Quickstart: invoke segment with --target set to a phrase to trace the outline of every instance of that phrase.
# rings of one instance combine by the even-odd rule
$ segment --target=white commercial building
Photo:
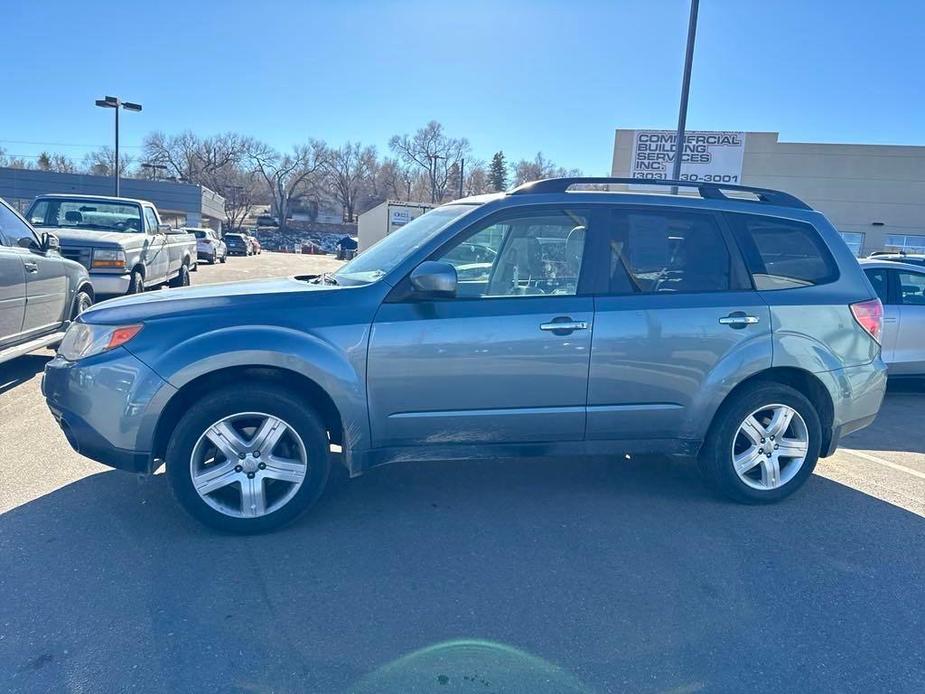
[[[840,232],[858,256],[885,249],[925,253],[925,146],[793,143],[779,141],[777,132],[687,131],[682,162],[682,178],[772,188],[793,194],[825,214]],[[671,131],[617,129],[616,134],[612,170],[614,177],[670,178],[675,147],[675,133]]]

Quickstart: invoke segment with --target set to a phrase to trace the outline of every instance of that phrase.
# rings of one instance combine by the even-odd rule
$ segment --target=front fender
[[[269,367],[293,371],[313,381],[327,393],[339,411],[344,429],[344,451],[363,450],[369,447],[369,422],[366,407],[365,374],[365,358],[369,326],[355,325],[336,326],[308,332],[280,326],[264,325],[241,325],[224,327],[184,339],[160,352],[142,351],[135,354],[178,391],[197,378],[216,371],[233,367]],[[246,388],[248,383],[239,383],[240,388]],[[154,433],[153,429],[145,433],[153,437]]]

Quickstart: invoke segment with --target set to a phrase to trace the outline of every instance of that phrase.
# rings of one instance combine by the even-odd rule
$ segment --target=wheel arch
[[[151,454],[152,459],[163,459],[172,433],[185,412],[193,403],[207,393],[232,383],[253,382],[257,381],[279,387],[295,394],[315,408],[329,436],[330,442],[343,446],[345,439],[345,430],[341,412],[327,391],[311,378],[300,372],[275,366],[253,364],[231,366],[208,372],[192,379],[175,392],[163,407],[154,430]]]
[[[708,431],[716,425],[717,417],[722,411],[724,405],[733,397],[744,390],[761,383],[775,383],[790,386],[806,397],[814,406],[819,417],[822,430],[821,455],[823,456],[829,451],[834,427],[834,402],[831,394],[821,379],[810,371],[794,367],[771,367],[751,375],[740,382],[728,392],[711,415]]]

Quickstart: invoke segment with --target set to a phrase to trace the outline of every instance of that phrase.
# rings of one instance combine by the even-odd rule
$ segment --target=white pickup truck
[[[60,252],[63,257],[79,262],[88,269],[95,294],[101,296],[138,293],[166,283],[171,287],[186,286],[190,280],[189,272],[196,265],[196,238],[182,229],[176,229],[162,223],[156,207],[150,202],[128,198],[63,194],[50,194],[36,197],[25,216],[35,228],[54,234],[60,241]]]

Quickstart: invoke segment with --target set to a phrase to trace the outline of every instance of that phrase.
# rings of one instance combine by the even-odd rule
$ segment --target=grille
[[[64,258],[78,262],[89,270],[91,261],[91,249],[87,248],[67,248],[65,247],[60,249],[60,253]]]

